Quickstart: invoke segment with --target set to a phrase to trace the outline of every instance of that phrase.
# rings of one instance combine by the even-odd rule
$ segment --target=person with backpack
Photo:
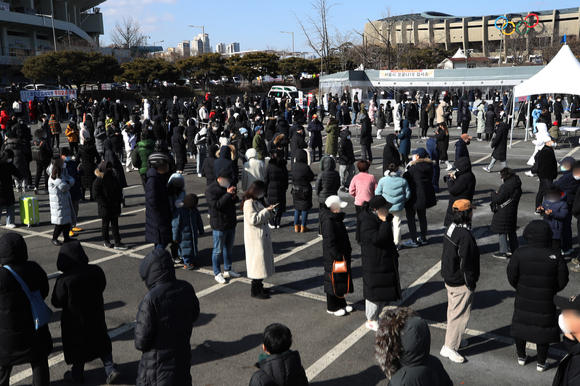
[[[45,179],[44,183],[45,191],[48,191],[48,175],[46,170],[50,164],[50,161],[52,157],[52,150],[49,139],[47,137],[47,132],[42,128],[35,131],[31,149],[32,160],[36,162],[36,174],[34,186],[34,191],[37,195],[41,177],[44,175]]]

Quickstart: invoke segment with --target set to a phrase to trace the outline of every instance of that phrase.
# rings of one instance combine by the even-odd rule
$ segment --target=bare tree
[[[306,15],[306,19],[303,23],[294,12],[294,14],[307,39],[307,43],[323,60],[324,68],[327,75],[330,71],[331,42],[329,35],[329,28],[333,27],[329,23],[330,18],[331,20],[330,12],[332,8],[339,4],[331,4],[326,0],[315,0],[310,3],[315,11],[315,16]]]
[[[132,17],[127,18],[123,17],[122,24],[116,21],[115,26],[112,30],[110,36],[111,41],[117,48],[129,50],[131,48],[143,45],[145,38],[141,31],[140,24],[136,21],[134,21]]]

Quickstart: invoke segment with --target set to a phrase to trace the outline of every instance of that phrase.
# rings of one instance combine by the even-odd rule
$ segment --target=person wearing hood
[[[551,247],[555,249],[561,250],[564,231],[569,212],[566,193],[560,189],[557,185],[552,185],[545,190],[545,198],[541,206],[536,209],[543,215],[545,221],[549,224],[552,231],[552,242]]]
[[[196,194],[189,194],[184,196],[181,206],[175,205],[174,214],[172,223],[173,235],[173,239],[179,247],[179,255],[183,260],[183,269],[190,270],[197,269],[194,260],[198,253],[198,236],[205,234],[203,222],[199,211],[197,207],[199,199]]]
[[[438,358],[430,354],[431,337],[428,324],[409,308],[403,307],[388,312],[380,321],[375,340],[375,357],[389,381],[389,386],[452,386],[453,383],[441,362]]]
[[[492,222],[490,228],[491,231],[498,234],[499,238],[499,253],[492,254],[494,258],[504,259],[508,259],[508,236],[509,238],[509,247],[512,255],[519,246],[518,238],[516,233],[518,216],[518,208],[522,193],[522,182],[513,169],[505,168],[500,171],[500,173],[503,183],[498,190],[491,193],[491,206],[493,214]]]
[[[191,118],[186,120],[187,124],[184,132],[187,143],[187,147],[190,158],[195,158],[198,153],[197,148],[195,144],[195,138],[198,132],[198,128],[197,128],[195,119]]]
[[[106,278],[102,268],[97,265],[89,264],[89,259],[80,243],[76,240],[61,246],[56,263],[57,270],[63,273],[56,278],[51,302],[54,308],[62,309],[61,320],[62,342],[65,362],[73,367],[70,371],[66,371],[63,380],[74,383],[84,383],[84,364],[100,358],[103,363],[107,377],[106,384],[112,384],[122,374],[117,370],[117,366],[113,361],[111,340],[108,333],[105,317],[104,302],[103,294],[106,287]]]
[[[187,162],[187,158],[186,141],[184,135],[185,128],[181,125],[176,128],[174,133],[171,139],[172,146],[172,150],[174,154],[177,168],[177,173],[184,174],[184,167]]]
[[[472,171],[470,158],[459,158],[455,163],[456,172],[452,174],[448,174],[443,178],[448,187],[449,195],[449,200],[448,207],[444,222],[444,226],[447,227],[453,222],[453,205],[456,200],[465,199],[472,201],[475,192],[476,178]]]
[[[476,128],[477,135],[477,139],[478,141],[482,141],[482,134],[485,134],[486,122],[486,113],[485,109],[486,101],[482,100],[477,107],[477,113],[476,117],[477,121],[477,130]]]
[[[133,168],[134,167],[138,168],[139,173],[142,184],[145,190],[147,179],[147,173],[149,169],[147,160],[150,155],[154,152],[154,147],[155,143],[150,137],[151,133],[148,129],[142,132],[141,141],[137,143],[135,148],[131,156]]]
[[[495,126],[497,127],[495,136],[491,144],[492,149],[493,149],[491,161],[489,166],[483,168],[486,172],[490,173],[494,166],[496,161],[500,161],[502,168],[503,169],[507,168],[507,144],[509,137],[510,126],[508,124],[504,123],[498,118],[496,118]]]
[[[111,163],[116,172],[122,190],[128,186],[126,179],[125,172],[123,166],[117,155],[117,154],[114,150],[114,143],[111,138],[104,141],[104,151],[103,160]],[[123,207],[125,207],[124,193],[122,203]]]
[[[167,185],[167,190],[172,216],[172,227],[175,228],[175,222],[180,210],[184,205],[184,199],[186,195],[185,186],[185,180],[182,174],[176,172],[170,175]],[[179,266],[183,264],[182,259],[179,254],[179,245],[174,236],[170,247],[171,253],[174,260],[175,264]]]
[[[378,195],[363,203],[362,210],[359,216],[360,228],[360,240],[362,260],[363,280],[363,292],[365,300],[365,308],[367,320],[366,328],[374,331],[378,331],[378,320],[384,306],[389,302],[400,300],[402,299],[398,268],[398,259],[399,255],[393,240],[393,233],[391,229],[389,211],[393,205],[386,200],[382,195]]]
[[[75,182],[74,178],[68,175],[63,159],[59,157],[53,159],[47,171],[49,175],[49,195],[51,218],[51,224],[55,225],[52,238],[52,244],[58,246],[62,245],[58,238],[62,232],[64,238],[64,242],[70,241],[70,232],[72,227],[76,225],[76,217],[70,193],[70,189]]]
[[[340,132],[339,123],[334,117],[331,117],[325,129],[326,133],[327,133],[325,154],[331,156],[336,159],[337,154],[338,150],[338,144],[339,136]]]
[[[155,116],[153,123],[152,130],[155,140],[161,140],[165,141],[166,139],[166,135],[165,130],[162,124],[161,119],[159,116]]]
[[[433,171],[432,184],[436,193],[440,192],[439,184],[440,174],[440,159],[438,150],[437,145],[437,141],[435,138],[431,138],[426,141],[426,150],[429,156],[433,163]]]
[[[269,160],[264,179],[266,186],[265,194],[266,196],[266,203],[269,205],[277,205],[274,217],[270,219],[270,229],[280,228],[281,218],[286,209],[286,194],[288,187],[288,177],[287,162],[285,159],[281,158],[279,152],[273,151]]]
[[[70,190],[70,193],[74,211],[75,211],[75,216],[78,220],[79,210],[79,202],[82,197],[81,178],[81,174],[79,170],[79,164],[71,157],[71,153],[69,148],[64,147],[60,149],[60,157],[64,160],[68,175],[73,177],[75,181]],[[74,232],[79,232],[83,230],[74,226],[69,233],[71,237],[74,236]]]
[[[145,190],[146,210],[146,225],[145,229],[146,233],[146,242],[154,244],[156,249],[165,249],[172,240],[172,228],[171,224],[172,218],[172,212],[167,187],[167,179],[166,175],[170,172],[170,164],[165,160],[156,160],[151,166],[147,173],[147,181]]]
[[[319,160],[323,159],[322,158],[322,131],[324,130],[322,122],[319,119],[317,114],[312,115],[312,119],[309,123],[307,129],[310,133],[310,146],[312,153],[312,162],[316,161],[316,149],[318,149],[319,156]]]
[[[284,148],[288,146],[288,141],[284,134],[277,134],[268,142],[267,146],[268,154],[275,152],[277,153],[279,159],[285,159],[285,153]]]
[[[354,164],[356,160],[351,139],[351,132],[347,129],[340,131],[340,142],[338,148],[338,156],[339,170],[341,182],[341,186],[340,190],[344,192],[348,191],[350,184],[355,173],[355,169]]]
[[[30,175],[29,164],[32,160],[32,156],[29,147],[19,139],[13,130],[7,137],[6,141],[2,147],[2,150],[12,150],[14,155],[13,158],[13,163],[23,177],[24,183],[17,185],[17,193],[21,189],[25,190],[25,183],[28,179]]]
[[[385,146],[383,148],[383,164],[382,168],[383,176],[388,169],[388,166],[392,163],[399,167],[401,164],[401,156],[399,152],[398,138],[396,134],[391,133],[387,135],[386,140]]]
[[[372,154],[372,145],[373,141],[372,130],[372,126],[371,121],[367,115],[363,113],[361,116],[361,135],[360,139],[361,151],[361,159],[366,161],[367,159],[372,164],[373,157]]]
[[[15,166],[13,162],[14,154],[12,150],[8,149],[0,153],[0,219],[3,211],[6,211],[6,226],[8,229],[12,229],[16,227],[14,222],[15,218],[14,212],[15,200],[12,178],[15,177],[18,181],[23,180],[24,176],[20,172]]]
[[[123,127],[122,134],[126,159],[125,166],[125,171],[128,173],[133,170],[132,159],[132,153],[135,147],[137,140],[136,130],[132,121],[130,121]]]
[[[552,384],[554,386],[577,386],[580,375],[580,346],[579,342],[580,336],[580,296],[575,296],[565,297],[555,295],[553,301],[556,307],[561,309],[561,313],[558,319],[558,325],[564,336],[563,341],[568,355],[561,359]]]
[[[534,220],[525,227],[523,235],[527,242],[527,246],[520,247],[513,253],[507,268],[507,277],[510,284],[516,291],[513,316],[510,334],[515,340],[519,365],[526,365],[530,357],[526,355],[526,342],[536,343],[537,349],[537,371],[542,372],[548,370],[550,366],[547,357],[550,343],[556,343],[560,341],[560,330],[558,326],[557,310],[552,300],[556,294],[564,289],[568,283],[569,277],[567,264],[559,249],[552,248],[552,231],[548,223],[540,220]]]
[[[340,210],[347,206],[347,203],[342,201],[337,195],[332,195],[325,200],[324,205],[320,210],[320,216],[321,232],[323,241],[322,245],[324,266],[324,290],[327,296],[327,313],[339,317],[343,316],[353,311],[352,306],[347,305],[345,298],[346,295],[354,292],[353,284],[351,274],[351,254],[352,250],[347,229],[344,223],[345,213]],[[346,265],[346,272],[336,273],[333,269],[335,262],[344,262]]]
[[[204,159],[203,163],[201,167],[201,176],[206,178],[206,186],[210,186],[216,179],[217,174],[214,174],[214,164],[217,159],[219,148],[217,145],[210,145],[207,153],[208,157]]]
[[[448,127],[445,121],[440,123],[438,123],[438,127],[436,132],[434,138],[437,142],[437,150],[441,163],[445,162],[446,166],[446,170],[449,171],[453,169],[453,165],[449,161],[448,155],[449,139],[450,137]]]
[[[412,132],[409,126],[409,120],[406,119],[402,121],[402,127],[401,132],[396,137],[400,140],[399,147],[399,152],[401,155],[403,165],[407,165],[409,162],[408,156],[411,151],[410,147],[411,149]]]
[[[385,129],[386,123],[385,112],[383,108],[385,106],[381,103],[378,108],[376,117],[375,122],[377,130],[377,137],[375,137],[379,140],[383,138],[381,134],[384,129]]]
[[[150,252],[139,264],[139,273],[149,292],[144,297],[140,304],[136,319],[134,338],[135,348],[142,353],[136,382],[136,386],[163,386],[192,385],[191,368],[191,347],[190,342],[194,323],[200,315],[199,301],[192,285],[185,281],[177,280],[172,259],[168,251],[156,249]]]
[[[118,219],[121,213],[121,205],[123,198],[122,188],[117,177],[117,173],[110,162],[106,161],[102,161],[99,165],[98,169],[94,171],[96,178],[93,184],[92,191],[92,195],[97,202],[98,208],[98,214],[102,221],[102,230],[103,245],[108,248],[113,248],[116,250],[126,250],[128,249],[121,241],[119,230]],[[114,244],[110,244],[109,229],[109,223],[111,226],[114,239]]]
[[[26,364],[30,364],[32,368],[32,383],[36,386],[48,386],[50,375],[48,363],[48,357],[53,348],[52,338],[50,333],[48,324],[35,328],[30,302],[20,283],[16,279],[13,274],[5,268],[0,268],[0,380],[3,385],[8,385],[13,367]],[[49,295],[49,285],[46,272],[36,262],[28,261],[28,254],[26,242],[21,235],[14,233],[6,233],[0,239],[0,264],[4,267],[8,266],[21,278],[32,292],[39,292],[43,300]]]
[[[391,163],[384,175],[379,181],[375,191],[375,195],[384,197],[388,203],[392,205],[388,213],[393,216],[392,221],[393,239],[396,249],[399,250],[402,248],[401,231],[401,220],[403,216],[403,210],[405,206],[405,203],[411,199],[411,192],[408,181],[400,175],[398,166],[394,163]]]
[[[452,222],[444,233],[441,263],[441,275],[444,280],[448,298],[447,317],[447,326],[444,346],[439,354],[455,363],[463,363],[466,359],[456,350],[468,346],[468,342],[461,339],[469,321],[475,290],[480,274],[480,253],[476,240],[470,231],[474,207],[469,199],[459,199],[452,204]]]
[[[308,212],[312,207],[312,188],[311,184],[315,177],[308,163],[308,159],[306,151],[303,149],[297,149],[294,153],[295,160],[292,166],[292,193],[294,210],[294,220],[295,232],[307,233],[309,229],[307,227]],[[301,225],[300,222],[300,216],[301,218]]]
[[[283,158],[286,159],[288,158],[288,148],[289,142],[288,140],[290,132],[290,127],[287,121],[283,116],[279,116],[277,120],[276,131],[277,134],[283,134],[285,139],[286,139],[284,143],[280,144],[283,150]]]
[[[234,160],[236,159],[235,152],[236,154],[235,148],[232,144],[228,146],[222,146],[217,154],[218,160],[217,158],[213,164],[213,173],[215,176],[219,175],[219,172],[224,169],[230,171],[231,175],[231,185],[236,186],[238,182],[238,178],[239,172],[237,164]]]
[[[468,146],[472,137],[465,133],[464,132],[455,144],[455,162],[459,159],[464,157],[469,159],[470,157],[468,147]]]
[[[492,139],[496,126],[497,119],[499,119],[499,115],[495,114],[495,110],[493,105],[488,105],[487,110],[485,114],[485,137],[486,141],[490,141]]]
[[[196,147],[197,158],[196,159],[196,168],[198,177],[202,178],[202,169],[205,160],[208,154],[208,147],[207,128],[204,127],[197,132],[193,141]]]
[[[262,336],[262,349],[265,351],[259,355],[258,362],[254,366],[259,370],[255,372],[250,381],[250,386],[275,386],[279,385],[308,386],[309,382],[304,369],[302,365],[300,356],[297,351],[290,350],[292,343],[292,335],[290,330],[285,325],[275,323],[266,327]]]
[[[336,166],[336,162],[332,157],[324,156],[320,161],[320,171],[317,176],[316,181],[316,189],[319,205],[319,209],[323,208],[324,203],[328,197],[339,194],[338,193],[340,186],[340,174],[335,170]]]
[[[551,186],[558,173],[558,164],[555,156],[554,147],[555,143],[547,137],[542,149],[535,154],[535,161],[532,168],[532,173],[536,174],[539,180],[539,185],[534,207],[537,208],[541,205],[546,189]],[[539,214],[536,208],[536,213]]]
[[[304,127],[300,124],[296,123],[291,129],[290,136],[291,163],[295,162],[296,153],[298,150],[307,149],[308,145],[305,140]]]
[[[48,177],[46,170],[50,164],[52,156],[52,151],[50,143],[45,130],[41,128],[34,132],[34,139],[32,142],[32,148],[31,152],[32,158],[36,163],[36,174],[34,184],[34,188],[35,194],[38,194],[38,189],[41,177],[45,176],[44,186],[45,184],[45,190],[48,191]]]
[[[251,148],[247,150],[246,155],[248,161],[244,163],[242,173],[242,191],[246,191],[254,181],[264,181],[266,173],[266,167],[263,161],[259,160],[255,149]]]

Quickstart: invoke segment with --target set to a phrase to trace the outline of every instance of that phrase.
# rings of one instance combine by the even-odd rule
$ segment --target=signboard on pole
[[[20,91],[21,101],[26,102],[33,100],[36,97],[38,101],[42,101],[48,98],[56,98],[60,99],[69,100],[76,99],[77,95],[77,90],[71,89],[66,89],[62,90],[34,90],[30,91],[28,90],[24,91]]]
[[[413,78],[419,79],[420,78],[434,78],[434,69],[424,69],[422,70],[380,70],[380,78],[394,79]]]

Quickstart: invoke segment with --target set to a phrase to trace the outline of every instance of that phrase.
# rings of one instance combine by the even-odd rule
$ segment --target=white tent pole
[[[532,101],[530,96],[528,96],[528,103],[526,119],[525,137],[525,141],[529,140],[528,139],[528,134],[530,126],[529,126],[531,118],[530,115],[530,110]]]
[[[513,138],[514,123],[515,117],[515,87],[512,91],[512,121],[511,125],[510,142],[510,148],[512,148]]]

